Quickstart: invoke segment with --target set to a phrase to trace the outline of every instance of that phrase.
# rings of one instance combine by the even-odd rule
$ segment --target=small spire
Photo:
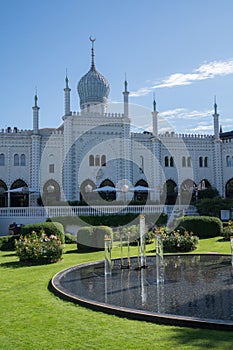
[[[67,74],[67,68],[66,71],[66,76],[65,81],[67,90],[69,87],[69,80]]]
[[[223,132],[222,125],[220,125],[220,134]]]
[[[153,92],[153,111],[156,112],[156,104],[155,95]]]
[[[217,111],[217,105],[216,100],[216,96],[214,96],[214,113],[215,115],[218,114]]]
[[[37,90],[37,86],[35,89],[35,94],[34,99],[35,103],[35,107],[38,107],[37,103],[38,101]]]
[[[125,79],[124,84],[125,88],[125,92],[127,92],[127,85],[128,85],[126,73],[125,74]]]
[[[96,39],[97,38],[92,38],[90,35],[89,40],[91,41],[92,45],[92,56],[91,67],[92,69],[95,68],[94,55],[95,57],[94,50],[94,43]]]

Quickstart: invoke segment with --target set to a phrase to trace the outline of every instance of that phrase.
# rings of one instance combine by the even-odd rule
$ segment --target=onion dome
[[[80,100],[80,107],[83,111],[83,109],[88,109],[90,106],[94,106],[100,104],[107,106],[107,101],[110,89],[109,84],[105,77],[100,73],[96,70],[94,59],[94,43],[95,39],[89,38],[92,43],[92,60],[90,69],[80,80],[77,87]]]

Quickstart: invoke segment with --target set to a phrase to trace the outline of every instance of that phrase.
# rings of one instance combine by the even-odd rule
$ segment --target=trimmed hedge
[[[22,236],[30,235],[33,231],[37,233],[38,235],[42,232],[40,231],[44,231],[49,238],[50,235],[54,235],[57,236],[60,240],[63,245],[65,242],[65,236],[64,229],[62,224],[58,222],[38,222],[40,223],[28,224],[26,225],[21,228],[21,232],[20,232]]]
[[[0,250],[3,251],[11,251],[15,250],[15,240],[18,239],[19,239],[19,235],[10,235],[6,236],[0,236]]]
[[[221,236],[223,231],[223,226],[221,221],[219,218],[206,216],[189,216],[181,218],[181,219],[176,229],[180,231],[180,232],[184,231],[193,232],[193,234],[198,236],[200,238],[208,238],[212,237]]]
[[[79,229],[77,235],[77,245],[78,251],[89,252],[104,250],[104,239],[105,235],[109,235],[112,239],[113,233],[111,228],[106,226],[86,226]]]
[[[51,219],[47,219],[47,221],[53,221],[60,222],[64,227],[67,225],[72,225],[83,226],[83,222],[88,225],[99,226],[105,226],[114,227],[123,226],[129,224],[135,220],[134,224],[139,224],[139,214],[128,213],[126,214],[114,214],[110,215],[92,216],[84,216],[76,217],[78,216],[55,217]],[[166,213],[161,213],[161,215],[157,214],[145,214],[145,218],[146,222],[150,227],[157,226],[161,226],[166,225],[168,217]],[[155,222],[156,217],[159,219]]]
[[[66,244],[70,244],[77,243],[76,237],[77,236],[70,233],[65,233],[65,242]]]

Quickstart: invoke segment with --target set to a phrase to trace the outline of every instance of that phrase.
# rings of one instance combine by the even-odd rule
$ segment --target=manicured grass
[[[59,271],[67,267],[88,261],[103,259],[103,252],[84,254],[77,254],[76,245],[67,245],[63,260],[59,263],[39,266],[22,266],[13,252],[0,252],[0,298],[1,302],[0,337],[0,350],[7,350],[45,350],[54,349],[58,350],[107,349],[141,349],[146,350],[167,349],[219,349],[232,350],[233,336],[232,332],[164,326],[140,321],[134,321],[89,310],[83,307],[62,300],[53,295],[48,289],[49,280]],[[200,241],[198,248],[195,252],[215,252],[230,253],[230,243],[219,241],[220,238],[212,238]],[[137,254],[137,248],[132,248],[131,254]],[[114,256],[119,255],[119,249],[115,249]],[[150,244],[147,248],[149,252],[153,248]]]

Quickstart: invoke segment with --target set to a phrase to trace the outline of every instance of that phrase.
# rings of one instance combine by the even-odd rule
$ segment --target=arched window
[[[89,166],[94,166],[94,157],[95,156],[91,155],[89,157]]]
[[[26,158],[25,154],[21,154],[20,159],[20,165],[22,166],[26,166]]]
[[[165,156],[165,167],[168,167],[169,166],[168,157],[169,156]]]
[[[20,155],[16,154],[14,156],[14,166],[19,166],[19,156]]]
[[[0,155],[0,166],[4,166],[5,164],[5,156],[2,152]]]
[[[201,157],[199,157],[199,167],[203,167],[203,158]]]
[[[182,160],[182,167],[186,167],[186,159],[183,155]]]
[[[188,157],[187,160],[187,166],[190,167],[191,167],[191,157]]]
[[[208,157],[205,157],[204,160],[204,167],[208,167]]]
[[[95,166],[100,166],[100,156],[98,155],[96,155],[95,160]]]
[[[170,157],[170,167],[174,167],[174,158],[172,157]]]
[[[230,155],[226,156],[226,165],[227,167],[231,167],[232,165],[231,161],[231,157],[229,156]]]
[[[101,158],[101,166],[106,166],[106,155],[102,155]]]

